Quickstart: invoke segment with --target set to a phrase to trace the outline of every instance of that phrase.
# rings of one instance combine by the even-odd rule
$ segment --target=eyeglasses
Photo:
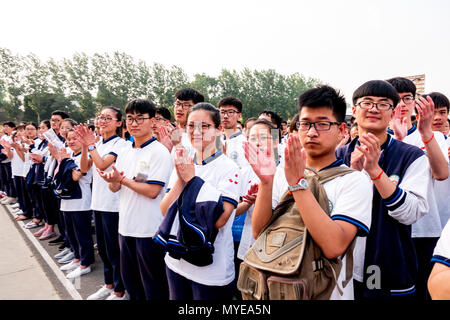
[[[95,119],[98,121],[102,121],[108,123],[112,121],[113,120],[118,120],[115,118],[109,117],[105,117],[99,116]]]
[[[341,122],[322,121],[314,122],[302,121],[298,121],[297,123],[296,121],[296,126],[297,130],[302,131],[309,131],[312,126],[313,126],[316,131],[326,131],[330,130],[332,124],[333,125],[339,125],[340,123]]]
[[[195,129],[199,130],[199,129],[203,132],[208,130],[212,125],[213,124],[201,123],[189,123],[187,126],[187,128],[189,132],[193,132]]]
[[[363,109],[369,110],[373,108],[373,106],[375,106],[377,110],[384,111],[386,111],[394,107],[392,106],[394,105],[384,102],[377,103],[370,101],[362,101],[356,104],[358,106]]]
[[[402,100],[404,104],[409,105],[411,105],[414,101],[414,97],[411,95],[408,95],[404,96],[400,99]]]
[[[182,103],[177,101],[175,102],[174,103],[174,107],[177,108],[182,107],[184,109],[188,109],[193,106],[193,104],[188,102],[186,102]]]
[[[148,116],[147,118],[141,117],[136,118],[128,117],[126,119],[126,123],[130,125],[132,125],[134,121],[135,122],[137,123],[135,124],[141,125],[139,124],[143,124],[146,119],[150,119]]]
[[[168,120],[162,117],[155,117],[155,120],[158,121],[163,121]]]
[[[226,116],[231,117],[235,114],[241,113],[239,111],[233,110],[220,110],[220,114],[223,116],[228,115]]]

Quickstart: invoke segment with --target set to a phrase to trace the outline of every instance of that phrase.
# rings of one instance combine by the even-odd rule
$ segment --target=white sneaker
[[[3,202],[1,203],[6,205],[10,204],[15,204],[17,202],[17,198],[9,197]]]
[[[81,265],[81,263],[80,261],[76,262],[73,261],[69,263],[60,267],[60,270],[63,271],[69,271],[73,270],[77,268]]]
[[[87,300],[104,300],[110,296],[112,294],[113,294],[114,289],[110,289],[105,286],[107,285],[104,285],[96,292],[87,297],[86,301]]]
[[[71,279],[79,277],[83,275],[91,272],[91,269],[89,265],[87,268],[82,269],[80,265],[79,267],[67,274],[66,277],[67,279]]]
[[[65,264],[70,262],[75,258],[74,253],[70,251],[69,253],[68,253],[60,259],[59,258],[58,263]]]
[[[18,203],[14,203],[16,204],[12,204],[10,207],[13,209],[19,208],[20,204]]]
[[[5,196],[0,202],[2,204],[6,204],[4,205],[8,204],[6,202],[11,198],[9,196]]]
[[[23,213],[23,211],[19,208],[18,208],[11,213],[18,215],[24,214]]]
[[[72,250],[69,248],[65,248],[65,249],[54,256],[54,258],[59,259],[60,259],[69,253]]]
[[[106,299],[107,300],[129,300],[128,294],[126,293],[122,296],[124,297],[119,297],[114,294],[114,292],[110,294]]]

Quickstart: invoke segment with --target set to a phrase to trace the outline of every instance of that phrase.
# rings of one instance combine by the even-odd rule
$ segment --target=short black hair
[[[182,88],[184,89],[180,89],[175,93],[174,97],[179,100],[184,101],[192,100],[195,104],[202,102],[204,102],[204,95],[192,88]]]
[[[386,80],[388,82],[396,89],[397,93],[411,93],[415,98],[416,92],[416,87],[414,83],[410,80],[406,78],[400,77],[397,77]]]
[[[357,101],[360,98],[368,96],[382,97],[392,99],[394,108],[398,103],[400,99],[399,95],[395,88],[388,82],[383,80],[371,80],[366,82],[357,88],[353,94],[352,101],[355,106]]]
[[[15,128],[16,126],[14,122],[10,121],[6,122],[4,122],[3,125],[4,127],[5,125],[10,127],[12,128]]]
[[[220,126],[221,122],[220,112],[218,108],[217,108],[211,104],[206,102],[200,102],[202,103],[198,103],[191,108],[188,112],[187,117],[188,118],[191,113],[198,110],[203,110],[209,112],[211,116],[211,118],[214,124],[215,128],[217,128]]]
[[[27,122],[29,123],[26,123],[25,127],[29,126],[33,126],[37,131],[38,129],[38,125],[36,123],[32,122]]]
[[[436,108],[440,108],[445,107],[448,113],[450,107],[450,103],[448,98],[443,94],[438,92],[430,92],[432,93],[422,95],[422,97],[426,98],[428,95],[433,101],[435,109]]]
[[[281,127],[281,123],[282,119],[275,111],[269,110],[262,110],[258,115],[258,117],[263,114],[265,114],[270,115],[272,122],[278,129]]]
[[[42,123],[46,125],[47,129],[50,129],[51,128],[51,124],[49,120],[43,120],[42,122],[41,120],[41,125]]]
[[[234,106],[239,112],[240,114],[242,111],[242,101],[238,98],[230,96],[229,96],[222,98],[218,103],[218,108],[222,107],[223,106]]]
[[[125,113],[128,114],[149,114],[149,117],[152,118],[155,116],[156,108],[155,104],[150,100],[148,99],[134,99],[130,101],[126,105],[125,109]]]
[[[327,85],[323,85],[316,88],[309,89],[299,96],[298,103],[299,113],[303,107],[315,108],[320,107],[326,107],[332,110],[333,114],[338,122],[344,122],[347,108],[345,98],[340,92],[333,88]]]
[[[169,109],[165,107],[159,107],[156,109],[156,113],[160,114],[163,118],[170,121],[172,118],[172,117],[171,113]]]
[[[77,126],[78,125],[77,121],[73,120],[75,119],[68,118],[64,118],[62,122],[69,122],[72,126],[73,127]]]
[[[63,119],[69,118],[69,115],[65,112],[60,110],[56,110],[54,111],[53,111],[51,115],[57,115],[61,116],[62,120]]]

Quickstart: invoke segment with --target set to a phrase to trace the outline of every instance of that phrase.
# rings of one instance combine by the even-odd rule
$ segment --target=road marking
[[[74,300],[83,300],[82,296],[79,293],[74,285],[70,280],[66,278],[65,274],[60,270],[58,265],[54,261],[48,253],[42,246],[39,241],[32,233],[30,230],[25,228],[25,223],[22,221],[16,221],[22,228],[24,233],[41,255],[58,279],[68,292]],[[10,214],[15,219],[15,215],[12,212],[10,206],[6,205],[2,205]]]

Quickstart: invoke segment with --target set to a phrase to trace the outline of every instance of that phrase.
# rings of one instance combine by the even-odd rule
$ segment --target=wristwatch
[[[88,151],[91,151],[95,149],[96,148],[95,145],[89,145],[88,147]]]
[[[308,188],[308,184],[306,179],[305,178],[301,178],[297,184],[292,185],[288,186],[288,190],[289,192],[293,192],[299,190],[304,190]]]

